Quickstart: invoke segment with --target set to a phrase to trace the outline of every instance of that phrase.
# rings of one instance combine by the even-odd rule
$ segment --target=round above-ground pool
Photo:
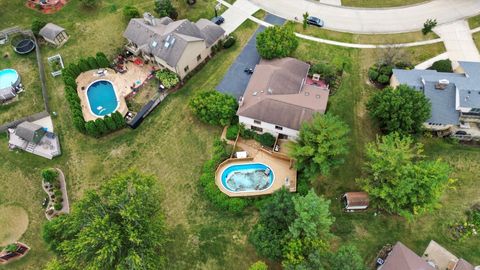
[[[110,81],[104,80],[97,80],[89,85],[87,89],[87,99],[90,110],[93,115],[100,117],[111,114],[117,110],[119,106],[119,101],[117,97],[115,89],[113,85]]]
[[[231,165],[224,169],[221,175],[221,182],[223,187],[229,191],[234,192],[255,192],[262,191],[266,190],[271,187],[275,179],[274,173],[272,169],[268,166],[264,164],[260,163],[246,163],[244,164],[237,164]]]
[[[20,77],[16,70],[12,69],[2,69],[4,70],[0,70],[0,101],[2,101],[10,99],[16,96],[14,88],[18,86],[20,83]]]

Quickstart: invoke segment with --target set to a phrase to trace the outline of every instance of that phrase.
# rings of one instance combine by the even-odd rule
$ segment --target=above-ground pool
[[[264,164],[258,163],[248,163],[246,164],[240,164],[232,165],[228,167],[222,172],[221,176],[221,180],[223,187],[232,192],[247,192],[262,191],[270,188],[274,181],[274,173],[271,168]]]
[[[110,81],[104,80],[97,80],[89,85],[87,89],[87,98],[90,109],[93,114],[100,117],[111,114],[117,110],[119,106],[119,102],[113,85]]]
[[[0,101],[2,102],[10,99],[14,97],[16,92],[14,88],[18,86],[20,82],[20,78],[17,72],[13,69],[2,69],[4,70],[0,70]]]

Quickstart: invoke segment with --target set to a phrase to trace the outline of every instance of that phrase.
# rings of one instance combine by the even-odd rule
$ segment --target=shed
[[[39,35],[43,37],[46,41],[58,47],[62,45],[67,41],[69,37],[64,28],[61,27],[52,23],[48,23],[39,31]]]
[[[15,134],[26,141],[38,144],[46,133],[46,130],[44,129],[40,126],[36,124],[26,121],[18,125],[15,130]]]
[[[345,210],[350,211],[360,210],[364,210],[368,208],[369,204],[369,197],[367,193],[365,192],[346,192],[342,197],[342,201],[343,201],[345,206]]]

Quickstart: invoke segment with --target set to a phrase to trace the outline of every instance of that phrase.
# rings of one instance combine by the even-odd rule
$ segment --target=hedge
[[[259,142],[263,146],[272,148],[276,140],[276,138],[272,135],[269,133],[264,133],[262,134],[258,134],[255,136],[255,140]]]
[[[238,125],[232,125],[227,128],[226,137],[229,140],[236,140],[239,129]]]
[[[235,44],[236,40],[236,37],[233,35],[229,35],[225,41],[223,45],[223,48],[227,49],[231,47]]]
[[[220,209],[228,211],[234,213],[239,213],[243,211],[250,203],[249,199],[239,198],[231,198],[222,192],[221,192],[215,182],[215,175],[217,166],[226,159],[228,158],[229,154],[226,148],[227,144],[223,141],[217,139],[214,143],[213,151],[213,155],[211,159],[206,161],[203,167],[201,175],[199,181],[204,191],[203,193],[207,198],[210,202]]]
[[[83,72],[93,69],[109,67],[110,63],[104,53],[98,52],[95,57],[89,57],[86,59],[81,59],[76,63],[71,63],[63,70],[62,75],[63,81],[65,85],[64,92],[65,90],[65,97],[69,105],[71,113],[72,121],[76,129],[82,133],[95,137],[98,137],[120,129],[126,126],[126,124],[123,116],[117,111],[108,116],[91,121],[86,122],[83,116],[81,104],[77,91],[77,85],[75,79]]]

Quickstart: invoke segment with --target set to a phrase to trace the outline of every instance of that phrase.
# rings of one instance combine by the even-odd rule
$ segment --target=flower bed
[[[62,74],[62,69],[64,69],[64,66],[62,58],[58,53],[57,55],[56,55],[49,57],[48,58],[48,62],[51,69],[51,75],[54,77],[58,76]]]
[[[42,170],[42,174],[43,179],[42,182],[42,186],[44,190],[48,195],[48,197],[43,205],[46,207],[45,214],[48,220],[63,213],[69,213],[69,208],[68,197],[66,193],[66,185],[63,173],[59,169],[50,168]]]

